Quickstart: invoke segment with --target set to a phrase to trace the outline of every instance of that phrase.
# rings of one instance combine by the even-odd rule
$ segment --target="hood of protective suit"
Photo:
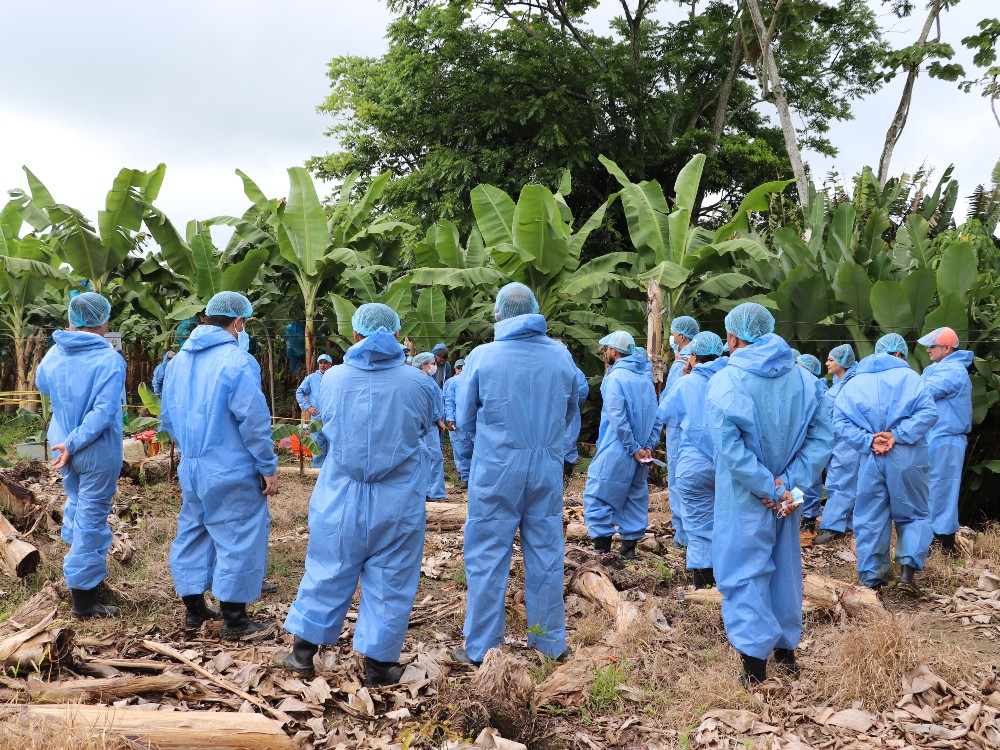
[[[907,361],[898,358],[888,353],[877,353],[864,358],[856,365],[856,374],[881,372],[893,369],[904,368],[909,368]]]
[[[840,377],[834,376],[832,380],[834,385],[840,384],[844,384],[853,378],[858,372],[858,363],[856,363],[846,370]]]
[[[186,352],[200,352],[217,346],[230,344],[236,346],[238,341],[231,333],[217,326],[211,325],[200,325],[194,329],[182,348]]]
[[[710,362],[696,364],[689,375],[701,377],[708,381],[715,373],[729,365],[729,357],[720,357],[715,360]]]
[[[102,336],[92,333],[81,331],[58,330],[53,332],[53,339],[58,347],[67,352],[95,348],[110,347],[110,345]]]
[[[767,334],[756,342],[734,352],[728,358],[728,364],[755,375],[766,378],[774,378],[789,372],[796,364],[790,347],[781,337],[775,334]]]
[[[942,364],[946,362],[950,364],[953,363],[958,364],[966,368],[970,367],[973,363],[974,355],[972,351],[966,350],[957,350],[951,354],[939,363],[937,364]]]
[[[615,362],[611,369],[624,370],[628,370],[636,374],[644,375],[647,369],[646,359],[637,353],[629,356],[620,358]]]
[[[344,357],[344,363],[365,370],[380,370],[402,365],[406,357],[394,334],[389,332],[386,328],[380,327],[376,332],[350,347]]]
[[[496,322],[494,328],[494,337],[495,341],[510,340],[547,334],[547,324],[545,318],[539,314],[525,314]]]

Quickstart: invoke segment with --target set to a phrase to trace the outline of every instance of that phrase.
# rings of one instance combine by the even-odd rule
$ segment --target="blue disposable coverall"
[[[462,481],[468,482],[473,448],[472,437],[466,432],[458,429],[456,424],[456,429],[448,432],[452,446],[455,465]],[[458,391],[466,382],[461,373],[458,373],[445,381],[444,389],[445,421],[450,424],[456,423],[456,395]]]
[[[884,353],[867,356],[857,366],[857,375],[841,389],[835,403],[834,426],[837,438],[850,444],[860,455],[856,502],[853,515],[859,578],[863,585],[874,587],[890,581],[890,546],[893,521],[896,527],[896,561],[921,571],[933,537],[927,504],[929,468],[926,434],[937,419],[937,411],[920,378],[905,361]],[[897,442],[887,454],[877,455],[872,452],[874,434],[889,430]]]
[[[664,389],[661,393],[657,417],[657,422],[663,426],[667,423],[667,415],[664,405],[673,388],[680,380],[690,354],[689,346],[680,351],[676,360],[671,364]],[[668,493],[672,517],[672,524],[675,530],[674,543],[680,546],[686,546],[688,542],[684,524],[684,510],[680,493]],[[666,437],[666,449],[668,477],[668,490],[676,480],[677,452],[679,448],[678,438],[667,430]]]
[[[262,492],[262,477],[276,474],[278,460],[273,447],[270,413],[261,388],[260,368],[256,360],[237,346],[236,337],[214,325],[197,326],[166,372],[161,415],[163,429],[174,439],[183,456],[178,471],[183,503],[178,518],[178,534],[171,548],[170,566],[179,596],[200,594],[211,588],[215,598],[228,603],[248,603],[258,598],[266,570],[270,521],[267,498]]]
[[[703,569],[712,567],[712,544],[715,504],[714,446],[708,420],[705,397],[710,378],[728,364],[728,358],[721,357],[713,361],[696,365],[688,377],[681,378],[667,399],[661,403],[667,416],[666,429],[675,431],[678,436],[679,448],[676,459],[677,467],[671,492],[678,494],[684,507],[688,540],[686,555],[686,569]]]
[[[586,401],[589,395],[589,384],[583,371],[577,368],[576,373],[577,401],[577,407],[574,411],[572,421],[566,431],[564,462],[575,464],[579,461],[578,444],[582,421],[580,408]]]
[[[843,533],[854,527],[852,521],[855,505],[856,490],[861,454],[845,441],[835,438],[832,456],[827,467],[826,484],[826,503],[823,507],[820,528]],[[854,364],[840,376],[834,376],[833,383],[825,395],[825,401],[832,419],[836,399],[842,389],[857,373],[857,364]]]
[[[617,360],[604,377],[601,387],[603,403],[596,453],[588,468],[583,501],[589,537],[610,537],[617,531],[621,540],[635,540],[643,538],[648,524],[648,467],[635,460],[634,454],[643,448],[652,448],[659,438],[654,430],[657,408],[655,389],[646,372],[646,359],[632,354]]]
[[[820,403],[813,375],[795,364],[789,346],[776,334],[766,334],[756,342],[731,354],[727,365],[712,377],[707,390],[707,409],[715,447],[716,495],[712,553],[715,578],[723,597],[722,613],[728,639],[740,653],[764,660],[774,648],[796,649],[802,628],[802,575],[798,510],[783,519],[760,501],[763,497],[777,502],[784,491],[812,484],[829,458],[832,435],[828,410]],[[778,489],[776,478],[785,483]]]
[[[428,460],[420,441],[427,432],[437,432],[434,409],[441,389],[424,373],[404,364],[405,357],[393,334],[382,328],[348,349],[342,365],[332,367],[324,376],[321,391],[321,414],[332,457],[325,463],[310,501],[309,523],[310,533],[304,576],[284,625],[289,632],[315,644],[336,644],[359,579],[362,591],[354,634],[354,650],[379,661],[398,662],[418,584],[424,543]]]
[[[802,487],[804,500],[800,510],[803,519],[816,519],[821,512],[823,485],[822,470],[814,483],[806,487]],[[814,376],[819,400],[825,406],[826,401],[825,397],[828,387],[825,379]]]
[[[317,370],[305,377],[296,390],[295,395],[296,401],[301,411],[306,411],[311,407],[319,408],[320,387],[324,374]],[[320,451],[320,455],[313,455],[311,464],[312,468],[321,468],[328,450],[328,443],[321,429],[311,433]],[[318,415],[310,415],[310,422],[322,419]]]
[[[52,417],[48,431],[49,446],[64,443],[71,457],[68,464],[61,471],[67,500],[63,516],[61,536],[71,547],[62,565],[69,589],[91,590],[107,576],[106,555],[113,538],[107,522],[123,460],[121,395],[125,382],[126,363],[103,337],[89,332],[58,330],[52,334],[56,345],[47,352],[36,373],[38,391],[51,399]]]
[[[547,325],[541,314],[525,314],[496,322],[494,341],[478,347],[467,357],[463,377],[469,378],[457,401],[457,427],[472,433],[475,445],[470,476],[468,518],[465,526],[464,557],[468,591],[464,631],[466,652],[475,661],[481,661],[487,651],[503,642],[506,622],[505,598],[515,533],[520,529],[525,571],[525,592],[530,645],[550,657],[559,657],[566,649],[564,586],[563,484],[562,471],[566,431],[578,406],[577,370],[565,345],[546,337]]]
[[[953,534],[959,530],[958,502],[968,434],[972,426],[972,387],[968,369],[974,359],[972,351],[958,350],[937,363],[933,363],[924,370],[922,376],[924,387],[935,402],[939,418],[927,435],[930,465],[928,502],[933,533],[940,535]]]
[[[155,395],[160,396],[162,392],[162,385],[166,369],[170,361],[169,356],[169,352],[166,352],[160,364],[157,365],[152,374],[152,390]]]
[[[441,441],[441,431],[435,424],[435,429],[428,431],[423,437],[421,441],[424,450],[428,468],[428,479],[425,497],[436,500],[446,499],[446,492],[444,476],[444,465]],[[438,384],[434,404],[434,421],[445,421],[445,405],[443,393],[441,388]],[[434,378],[420,371],[436,385]]]
[[[305,351],[305,327],[303,322],[299,321],[288,323],[285,330],[286,356],[290,365],[290,369],[293,374],[297,373],[304,363]]]

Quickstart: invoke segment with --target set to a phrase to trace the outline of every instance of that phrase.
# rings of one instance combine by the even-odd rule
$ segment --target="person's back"
[[[679,448],[677,458],[678,462],[691,459],[712,461],[714,450],[705,404],[705,399],[709,381],[716,373],[728,364],[728,357],[721,357],[716,360],[695,366],[688,377],[679,380],[671,396],[672,405],[665,410],[668,415],[667,426],[678,430]]]
[[[571,422],[566,430],[565,437],[564,470],[564,476],[568,477],[572,472],[573,468],[579,459],[579,449],[578,444],[582,423],[582,417],[580,409],[586,401],[589,395],[589,384],[585,374],[577,366],[576,371],[576,382],[578,405],[573,413]]]
[[[813,483],[830,455],[831,432],[828,412],[819,402],[814,375],[795,365],[790,347],[773,332],[773,316],[759,304],[742,303],[725,317],[730,349],[729,364],[712,377],[707,390],[707,406],[715,447],[716,499],[712,552],[716,582],[723,595],[723,618],[729,640],[743,658],[745,681],[754,682],[764,679],[767,658],[774,649],[776,659],[790,671],[797,670],[794,655],[802,629],[802,584],[799,520],[790,491]]]
[[[452,444],[455,467],[459,474],[461,482],[461,487],[467,489],[473,448],[471,437],[467,432],[457,429],[456,420],[457,400],[459,392],[466,384],[467,378],[463,377],[465,360],[460,358],[456,363],[454,376],[445,381],[444,394],[445,414],[444,418],[449,431],[449,438]]]
[[[471,467],[468,516],[465,527],[464,556],[468,589],[465,627],[465,649],[455,651],[455,658],[480,663],[486,651],[502,642],[506,619],[504,595],[507,586],[514,534],[520,530],[525,563],[526,604],[529,627],[528,643],[554,659],[565,651],[565,611],[563,597],[562,471],[565,433],[577,402],[576,368],[566,347],[546,336],[547,325],[530,290],[519,284],[509,284],[497,295],[495,341],[478,347],[467,357],[463,376],[469,380],[460,393],[457,406],[458,428],[472,433],[475,448]]]
[[[934,399],[939,418],[929,431],[927,437],[929,443],[948,436],[968,435],[972,427],[972,385],[968,369],[972,364],[974,356],[972,351],[964,350],[956,350],[941,361],[929,365],[923,372],[921,378],[927,391]]]
[[[908,569],[900,579],[905,585],[914,586],[913,573],[922,570],[932,535],[928,507],[929,460],[926,434],[937,418],[934,402],[924,388],[920,378],[903,359],[881,351],[863,359],[856,367],[857,373],[840,391],[835,402],[834,427],[838,439],[845,441],[860,454],[854,521],[860,583],[877,589],[890,580],[890,540],[893,523],[897,531],[896,560]],[[878,443],[880,434],[892,434],[892,445],[885,449]]]

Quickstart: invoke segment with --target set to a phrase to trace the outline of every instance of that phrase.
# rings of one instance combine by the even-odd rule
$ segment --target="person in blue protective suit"
[[[355,344],[345,353],[344,364],[334,367],[322,378],[320,412],[332,457],[325,463],[310,500],[309,539],[303,579],[283,627],[295,636],[291,653],[276,655],[278,663],[303,675],[312,677],[318,645],[338,642],[349,606],[360,581],[361,595],[353,640],[354,649],[365,657],[365,685],[379,686],[398,682],[403,672],[399,659],[419,581],[425,534],[427,462],[421,442],[426,433],[435,432],[435,404],[441,393],[433,379],[404,363],[405,356],[397,341],[400,325],[398,314],[382,303],[361,304],[352,318]]]
[[[924,388],[934,400],[940,418],[927,434],[930,465],[928,502],[934,539],[940,543],[945,554],[953,556],[955,548],[955,535],[959,528],[958,502],[968,434],[972,426],[972,387],[968,369],[972,365],[973,352],[958,350],[959,340],[955,330],[943,326],[919,339],[918,343],[925,346],[932,363],[922,373]]]
[[[711,588],[715,583],[712,559],[712,545],[715,503],[714,447],[708,420],[705,397],[709,381],[713,375],[727,365],[728,359],[722,356],[723,344],[721,338],[712,332],[700,331],[689,345],[692,352],[689,358],[691,369],[689,376],[681,378],[668,397],[661,405],[667,417],[666,429],[675,431],[679,446],[676,461],[675,479],[670,491],[682,498],[688,539],[686,554],[686,566],[697,588]]]
[[[601,553],[610,553],[614,532],[618,532],[621,543],[621,558],[635,559],[637,542],[644,537],[648,522],[648,463],[652,456],[651,448],[658,440],[658,430],[654,431],[657,406],[655,388],[647,376],[644,359],[636,355],[633,337],[625,331],[615,331],[600,340],[607,369],[601,388],[603,404],[596,453],[588,468],[586,484],[583,495],[585,519],[595,550]]]
[[[665,386],[660,395],[657,417],[657,423],[664,426],[668,423],[669,419],[665,404],[682,377],[691,353],[689,341],[683,348],[676,352],[677,358],[670,368]],[[671,521],[675,532],[674,539],[675,546],[685,547],[688,541],[684,523],[684,509],[680,493],[671,493],[668,498],[672,516]],[[675,472],[679,447],[678,437],[667,429],[666,434],[666,446],[668,486],[676,482]]]
[[[812,532],[816,530],[817,521],[821,511],[822,500],[823,482],[821,473],[813,484],[807,487],[803,487],[804,499],[801,510],[800,528]],[[798,354],[795,358],[796,364],[808,371],[816,377],[816,386],[821,402],[823,402],[828,387],[825,379],[821,378],[822,367],[819,361],[815,356]]]
[[[465,381],[461,376],[464,368],[465,359],[458,359],[454,366],[455,374],[445,382],[444,391],[445,420],[453,451],[453,459],[461,481],[460,487],[467,490],[473,447],[471,436],[467,433],[456,428],[456,394]]]
[[[61,536],[71,546],[63,562],[64,576],[72,597],[72,612],[77,618],[110,617],[117,613],[117,609],[98,603],[97,587],[107,575],[106,556],[113,537],[107,521],[123,460],[121,395],[125,381],[126,363],[105,339],[111,308],[109,301],[97,293],[85,292],[72,297],[69,306],[69,329],[53,332],[55,346],[46,353],[36,372],[37,389],[51,400],[52,416],[48,431],[48,440],[56,457],[52,464],[62,475],[67,501],[64,509]]]
[[[289,365],[290,371],[294,376],[304,364],[305,352],[305,326],[303,321],[293,321],[286,326],[285,331],[286,355]]]
[[[430,502],[444,500],[446,496],[446,491],[444,475],[444,463],[441,442],[441,434],[448,431],[445,421],[445,405],[443,393],[439,385],[434,407],[434,418],[438,429],[429,431],[424,437],[422,441],[429,470],[426,492],[426,500]],[[424,352],[414,357],[413,366],[419,369],[430,378],[434,379],[437,369],[434,353]]]
[[[530,289],[521,283],[508,283],[499,291],[495,305],[494,341],[477,347],[467,356],[464,376],[469,379],[457,399],[457,427],[473,434],[474,445],[464,543],[465,574],[468,588],[463,647],[451,652],[456,661],[479,664],[488,650],[502,644],[506,622],[505,597],[515,534],[519,531],[524,560],[528,645],[555,659],[566,651],[564,586],[563,484],[561,475],[566,431],[578,406],[577,370],[565,345],[546,336],[547,324]]]
[[[641,347],[636,347],[635,352],[635,356],[644,362],[645,373],[652,379],[653,377],[653,365],[645,348]]]
[[[433,347],[432,351],[435,367],[433,376],[439,387],[443,389],[445,382],[453,376],[453,367],[448,359],[449,353],[447,346],[443,343],[439,343]]]
[[[669,389],[681,376],[686,367],[688,358],[691,352],[687,347],[700,330],[699,325],[695,319],[689,316],[679,316],[671,322],[670,329],[669,344],[675,356],[675,360],[668,371],[667,379],[664,390]]]
[[[165,354],[163,360],[154,369],[152,377],[152,389],[154,394],[158,396],[162,396],[162,386],[167,366],[172,358],[176,353],[172,350],[168,350]]]
[[[245,606],[259,597],[266,570],[270,521],[267,498],[277,493],[277,461],[272,438],[270,413],[261,388],[260,366],[246,350],[249,342],[244,326],[254,310],[245,296],[234,292],[219,292],[207,302],[203,324],[197,327],[171,363],[165,378],[161,415],[162,427],[178,446],[183,457],[177,472],[183,494],[177,536],[172,545],[169,560],[175,586],[186,607],[185,625],[192,630],[208,619],[217,619],[221,612],[205,604],[204,593],[208,588],[221,603],[222,638],[238,639],[245,634],[266,630],[267,626],[249,619]]]
[[[861,455],[854,518],[859,581],[866,586],[877,589],[890,581],[890,548],[893,523],[896,531],[896,561],[900,565],[899,586],[915,588],[914,574],[922,569],[932,538],[928,507],[929,466],[926,435],[938,418],[933,399],[906,361],[907,345],[899,334],[887,334],[876,343],[875,354],[865,358],[857,365],[857,374],[841,390],[836,400],[833,419],[837,438],[848,443]]]
[[[832,455],[826,470],[826,501],[823,508],[818,533],[813,542],[814,546],[823,545],[844,537],[848,529],[853,528],[852,517],[854,512],[857,481],[861,455],[847,443],[835,435]],[[824,397],[832,419],[836,399],[844,385],[854,377],[857,371],[856,357],[850,344],[842,344],[832,349],[826,362],[827,371],[832,375],[832,384]]]
[[[576,372],[577,406],[573,413],[571,422],[567,428],[565,436],[565,448],[563,468],[564,479],[568,480],[579,460],[578,442],[582,423],[581,408],[589,396],[589,384],[585,374],[577,366]]]
[[[767,309],[756,303],[741,303],[724,318],[731,355],[727,365],[712,377],[707,388],[707,411],[715,448],[716,494],[712,554],[716,584],[723,595],[722,614],[727,636],[742,658],[744,683],[756,683],[766,678],[766,661],[772,650],[781,669],[796,673],[795,653],[802,630],[802,571],[798,515],[792,490],[813,484],[829,458],[832,435],[828,410],[821,404],[813,375],[795,366],[789,346],[773,332],[775,319]]]
[[[175,342],[178,350],[183,347],[192,332],[199,324],[198,318],[194,316],[181,321],[176,327]]]
[[[308,413],[310,422],[319,420],[319,406],[320,388],[323,376],[332,365],[332,358],[326,353],[317,356],[317,369],[306,377],[295,391],[296,402],[302,411]],[[312,468],[322,468],[328,449],[327,442],[322,430],[315,430],[312,435],[320,451],[319,455],[313,455],[311,464]]]

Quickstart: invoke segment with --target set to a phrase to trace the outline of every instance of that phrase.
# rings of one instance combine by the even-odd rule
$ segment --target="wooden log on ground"
[[[40,554],[35,547],[23,539],[20,534],[4,516],[0,513],[0,556],[5,568],[15,576],[21,578],[34,572],[40,561]]]
[[[585,541],[588,537],[587,525],[582,522],[575,521],[568,523],[565,527],[565,534],[567,541]]]
[[[16,701],[29,701],[34,703],[93,702],[107,702],[140,694],[172,692],[193,681],[193,679],[184,675],[174,673],[150,676],[125,675],[111,678],[81,679],[46,682],[32,680],[0,691],[0,699]]]
[[[723,596],[719,590],[715,587],[708,589],[698,589],[684,593],[684,602],[703,603],[721,605]]]
[[[60,600],[60,595],[54,584],[50,581],[44,584],[41,590],[33,596],[0,625],[0,639],[17,633],[38,623],[52,614],[58,607]]]
[[[464,525],[467,515],[467,505],[463,503],[432,502],[426,504],[427,526],[433,526],[445,529],[457,529]]]
[[[814,573],[809,573],[804,576],[803,585],[803,596],[820,608],[826,610],[841,610],[850,616],[857,616],[873,613],[885,613],[885,608],[875,591],[866,587],[854,585],[840,580]]]
[[[591,565],[584,565],[579,568],[570,580],[570,589],[605,609],[610,614],[617,617],[619,603],[621,598],[608,573],[601,568]]]
[[[37,513],[38,508],[34,494],[16,480],[0,473],[0,511],[10,516],[17,523],[26,527]]]
[[[86,736],[97,737],[104,735],[123,737],[140,745],[154,747],[158,750],[193,750],[213,748],[224,750],[297,750],[297,746],[282,729],[279,723],[259,714],[235,712],[189,711],[140,711],[101,706],[61,704],[19,706],[1,709],[0,724],[15,725],[32,719],[41,720],[52,727],[52,736],[64,736],[69,728]]]

